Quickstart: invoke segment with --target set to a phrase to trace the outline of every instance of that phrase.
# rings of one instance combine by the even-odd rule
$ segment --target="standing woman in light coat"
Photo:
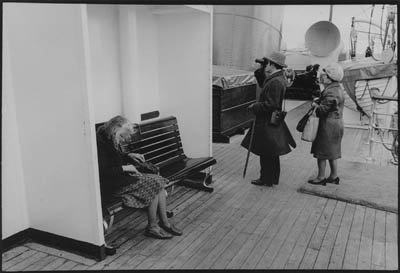
[[[326,73],[321,74],[320,81],[324,86],[325,89],[321,92],[321,96],[319,100],[312,103],[315,108],[316,114],[319,118],[319,124],[316,138],[312,144],[311,152],[317,160],[318,170],[318,174],[316,178],[308,181],[310,184],[323,185],[327,183],[339,184],[339,179],[337,171],[337,161],[341,156],[341,143],[344,131],[343,117],[344,97],[344,92],[339,83],[343,78],[344,72],[341,66],[336,63],[329,64],[323,71]],[[326,159],[329,163],[331,172],[328,178],[325,178]]]

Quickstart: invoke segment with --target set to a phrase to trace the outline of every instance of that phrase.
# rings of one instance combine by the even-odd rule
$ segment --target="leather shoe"
[[[316,185],[321,185],[326,186],[326,179],[322,179],[321,181],[309,180],[308,179],[308,183]]]
[[[263,182],[262,180],[258,179],[254,180],[252,180],[251,183],[255,185],[262,186],[272,187],[272,184]]]
[[[154,238],[159,239],[171,239],[173,236],[171,234],[167,234],[161,231],[162,230],[146,229],[144,234],[145,236]]]
[[[183,232],[172,224],[171,223],[169,227],[168,227],[160,223],[159,222],[159,226],[164,230],[173,235],[177,236],[181,236],[183,233]]]
[[[326,183],[339,184],[340,179],[341,178],[337,177],[334,179],[328,178],[326,179]]]
[[[255,179],[257,180],[253,180],[252,179],[251,184],[258,185],[264,185],[265,184],[262,180],[258,179]]]

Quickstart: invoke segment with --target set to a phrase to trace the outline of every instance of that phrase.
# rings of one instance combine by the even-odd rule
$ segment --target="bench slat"
[[[122,150],[125,151],[135,152],[137,150],[145,148],[163,141],[165,141],[170,140],[180,144],[181,140],[179,134],[179,132],[175,131],[176,132],[172,132],[146,139],[136,140],[130,143],[125,145],[121,145]]]
[[[147,160],[156,165],[157,165],[161,162],[171,159],[172,159],[175,157],[180,157],[184,155],[183,152],[184,151],[180,148],[163,154],[161,154],[153,157],[149,157]]]
[[[172,124],[165,127],[162,127],[150,130],[151,131],[146,131],[140,130],[140,135],[142,139],[145,139],[171,132],[175,132],[179,130],[178,129],[177,124]]]
[[[170,125],[177,124],[177,120],[175,117],[169,116],[171,117],[162,118],[155,120],[151,120],[140,123],[139,126],[141,133],[142,133],[163,127],[169,126]]]

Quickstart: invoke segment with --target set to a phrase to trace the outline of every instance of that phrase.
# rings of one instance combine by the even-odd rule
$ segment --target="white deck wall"
[[[8,29],[4,27],[3,36],[3,51],[2,90],[2,163],[2,174],[1,178],[2,184],[2,239],[29,228],[29,221],[27,209],[25,189],[21,155],[20,146],[20,141],[17,123],[16,109],[11,71],[9,42],[6,38]]]
[[[118,8],[114,5],[88,5],[87,8],[88,15],[89,41],[90,54],[92,66],[92,83],[94,96],[93,101],[95,112],[95,119],[96,123],[103,122],[114,116],[121,114],[122,110],[122,97],[120,57],[121,58],[119,44],[119,31]]]
[[[210,14],[206,13],[194,12],[196,13],[185,13],[161,15],[158,17],[159,27],[159,48],[158,46],[160,68],[159,72],[160,82],[160,109],[163,114],[172,115],[177,117],[180,128],[183,146],[186,154],[191,157],[207,156],[211,155],[211,104],[212,98],[210,81],[211,77],[211,47],[212,31],[210,25]]]
[[[88,82],[90,78],[84,40],[85,14],[84,5],[19,4],[5,3],[3,11],[7,15],[3,28],[8,28],[6,40],[9,44],[12,84],[15,98],[16,124],[19,134],[20,154],[22,165],[24,186],[19,187],[21,196],[26,189],[26,205],[29,218],[29,227],[101,246],[104,242],[99,193],[97,162],[94,152],[95,144],[91,127],[92,122],[88,100],[90,93]],[[2,211],[8,215],[17,209],[7,199],[2,202]],[[8,231],[2,235],[18,232],[15,222],[11,227],[7,221],[3,225],[3,229]],[[25,226],[26,219],[19,217],[13,220],[20,223],[20,228]],[[2,186],[7,189],[13,180],[2,180]],[[24,209],[23,201],[16,211]],[[6,169],[11,162],[2,162]]]

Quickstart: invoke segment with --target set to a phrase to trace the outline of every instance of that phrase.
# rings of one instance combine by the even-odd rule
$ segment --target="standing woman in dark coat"
[[[261,92],[257,102],[249,106],[249,110],[255,115],[255,127],[252,144],[250,151],[260,157],[260,175],[259,179],[254,180],[250,183],[257,185],[265,185],[270,187],[274,184],[279,184],[280,168],[280,161],[279,156],[289,153],[291,150],[290,146],[295,148],[296,144],[284,120],[277,125],[270,124],[272,112],[275,110],[282,110],[282,106],[286,90],[287,82],[282,69],[285,67],[285,55],[278,52],[274,52],[263,59],[266,60],[264,72],[266,77],[263,83]],[[250,129],[240,145],[249,150],[251,134]]]
[[[181,231],[173,225],[168,222],[166,211],[166,195],[164,187],[168,180],[156,174],[140,173],[134,165],[134,159],[144,161],[144,157],[139,154],[133,153],[125,155],[120,152],[120,144],[131,139],[132,135],[136,133],[136,127],[125,118],[121,116],[116,116],[97,129],[97,144],[101,193],[102,199],[111,194],[121,198],[124,204],[129,207],[138,208],[143,208],[147,207],[148,219],[148,225],[145,232],[145,236],[161,239],[167,239],[172,238],[172,235],[182,235]],[[157,221],[157,211],[160,219],[159,224]]]
[[[316,138],[312,144],[311,152],[317,160],[318,170],[318,174],[316,178],[307,182],[318,185],[326,185],[326,183],[330,183],[339,184],[339,178],[337,172],[337,159],[341,158],[341,143],[344,131],[343,117],[344,97],[344,92],[339,83],[343,78],[344,72],[341,66],[336,63],[329,64],[323,71],[326,73],[320,75],[320,82],[324,85],[325,89],[321,93],[320,99],[314,102],[313,105],[316,109],[316,114],[319,118],[319,124]],[[328,178],[325,179],[326,160],[329,161],[331,172]]]

